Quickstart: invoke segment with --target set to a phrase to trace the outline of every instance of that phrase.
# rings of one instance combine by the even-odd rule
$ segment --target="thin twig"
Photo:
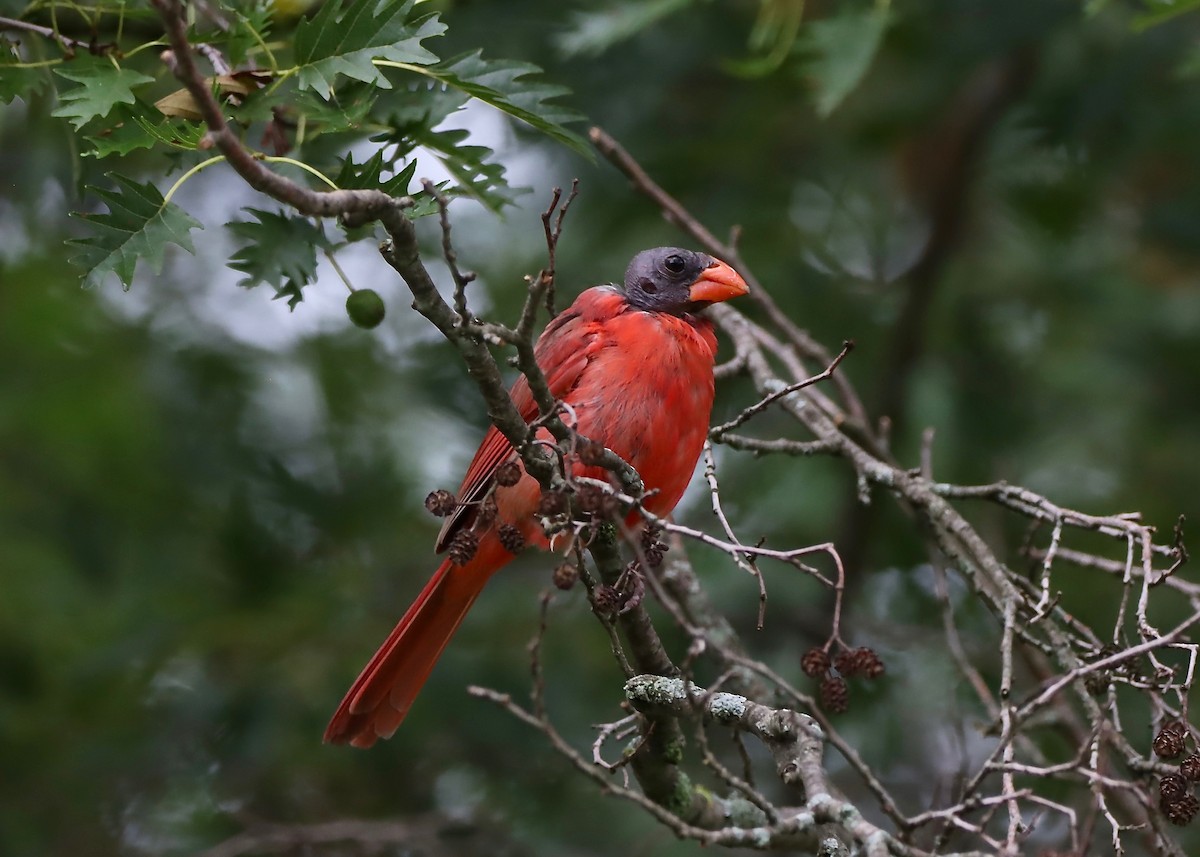
[[[22,20],[5,17],[0,17],[0,30],[11,30],[28,32],[52,39],[70,53],[71,49],[82,48],[95,55],[102,56],[116,51],[116,43],[99,43],[93,40],[85,41],[66,36],[54,29]]]

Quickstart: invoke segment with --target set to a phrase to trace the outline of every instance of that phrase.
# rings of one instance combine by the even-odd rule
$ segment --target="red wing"
[[[583,292],[571,307],[559,314],[542,333],[535,347],[536,358],[546,377],[551,392],[557,399],[564,399],[577,384],[595,349],[601,346],[602,323],[626,306],[623,295],[611,288],[597,287]],[[493,425],[488,430],[465,475],[457,496],[461,505],[477,502],[486,495],[496,468],[513,454],[513,449],[506,438]],[[474,506],[462,505],[444,524],[436,542],[435,551],[442,552],[459,529],[473,518]],[[511,388],[512,401],[528,423],[537,417],[539,411],[523,375]]]

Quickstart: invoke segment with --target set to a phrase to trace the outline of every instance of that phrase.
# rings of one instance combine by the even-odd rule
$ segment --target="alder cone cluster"
[[[870,679],[878,677],[884,672],[884,666],[881,660],[873,650],[867,647],[862,647],[853,649],[840,651],[834,661],[834,665],[838,672],[847,677],[861,676]]]
[[[1192,822],[1200,810],[1200,801],[1193,794],[1189,793],[1178,799],[1170,802],[1164,800],[1160,802],[1161,809],[1170,823],[1179,826],[1186,826]]]
[[[577,486],[576,494],[579,508],[596,516],[607,519],[613,517],[620,509],[619,501],[612,495],[595,485],[585,484]]]
[[[1200,754],[1192,753],[1180,762],[1178,772],[1165,774],[1159,781],[1159,802],[1160,810],[1170,823],[1180,826],[1188,825],[1200,811],[1200,802],[1193,793],[1193,783],[1200,779]],[[1155,754],[1161,758],[1174,759],[1184,752],[1189,732],[1188,725],[1178,720],[1164,725],[1154,739],[1152,745]]]
[[[875,651],[869,647],[841,648],[832,658],[829,652],[832,639],[824,645],[812,647],[801,657],[801,669],[809,677],[820,680],[818,691],[822,707],[832,713],[839,714],[847,710],[849,687],[845,679],[856,677],[875,679],[885,672],[884,664]]]
[[[643,529],[641,536],[641,548],[647,565],[653,568],[658,568],[662,563],[669,548],[661,539],[662,528],[657,525],[649,525]]]

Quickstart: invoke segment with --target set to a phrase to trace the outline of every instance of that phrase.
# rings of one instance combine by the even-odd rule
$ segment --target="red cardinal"
[[[711,322],[694,314],[703,306],[747,293],[746,283],[729,265],[705,254],[676,248],[658,248],[638,253],[626,271],[624,289],[611,285],[590,288],[548,325],[536,345],[536,356],[554,396],[569,406],[578,432],[607,446],[638,471],[648,492],[645,507],[660,517],[672,512],[690,480],[707,434],[714,391],[715,336]],[[497,531],[504,523],[518,528],[526,543],[545,548],[548,542],[536,519],[541,487],[526,473],[510,488],[494,484],[498,466],[519,459],[508,441],[494,427],[489,430],[468,469],[457,496],[461,504],[443,526],[435,548],[442,553],[457,533],[474,528],[479,548],[465,565],[445,560],[346,694],[325,732],[325,741],[365,747],[392,735],[402,721],[445,646],[491,575],[514,557],[502,544]],[[528,422],[538,417],[538,409],[523,377],[512,388],[513,402]],[[485,527],[475,527],[479,501],[495,488],[496,518]],[[574,475],[605,479],[606,471],[574,462]]]

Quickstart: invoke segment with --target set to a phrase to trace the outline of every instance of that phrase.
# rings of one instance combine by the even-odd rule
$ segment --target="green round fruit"
[[[353,324],[363,329],[372,329],[379,325],[385,317],[386,309],[383,300],[373,289],[359,289],[350,294],[346,302],[346,310]]]

